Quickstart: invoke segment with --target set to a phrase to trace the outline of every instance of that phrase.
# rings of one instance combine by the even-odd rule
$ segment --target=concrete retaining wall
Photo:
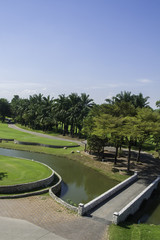
[[[9,141],[14,141],[14,139],[12,139],[0,138],[0,142],[4,141],[8,142]]]
[[[54,195],[58,193],[61,189],[62,179],[60,175],[56,172],[55,173],[55,177],[59,178],[58,179],[57,183],[49,189],[49,191],[50,195],[54,194]]]
[[[45,188],[47,189],[44,189],[37,191],[30,192],[17,194],[6,195],[2,195],[1,194],[0,199],[10,199],[19,198],[32,196],[39,195],[49,192],[49,188]]]
[[[115,224],[119,224],[121,222],[125,221],[125,220],[129,215],[133,215],[140,207],[143,201],[149,199],[154,189],[156,189],[160,181],[160,177],[156,177],[158,178],[154,181],[143,191],[134,199],[125,207],[119,212],[115,212],[113,215],[113,223]]]
[[[7,195],[0,196],[0,199],[9,199],[18,198],[32,196],[38,195],[46,193],[50,191],[50,189],[49,187],[46,188],[41,190],[30,192],[17,194]],[[60,187],[60,181],[57,182],[59,183],[57,183],[51,187],[53,190],[54,188],[54,192],[57,193],[60,189],[61,185]],[[58,174],[55,171],[54,173],[54,181]]]
[[[95,207],[99,204],[103,202],[105,200],[112,196],[119,191],[125,187],[132,183],[136,180],[137,180],[138,174],[137,176],[137,172],[135,172],[134,175],[122,182],[117,185],[111,189],[107,191],[91,201],[84,205],[83,203],[80,203],[78,209],[78,214],[82,216],[83,215]]]
[[[54,178],[54,172],[51,168],[46,165],[42,163],[38,163],[40,162],[37,163],[42,164],[46,166],[50,169],[52,170],[52,174],[47,178],[37,181],[28,183],[14,185],[0,186],[0,194],[13,194],[31,191],[35,190],[39,188],[45,188],[47,187],[53,182]],[[31,161],[31,160],[26,159],[26,160]],[[38,161],[34,161],[36,162]]]
[[[60,175],[56,173],[55,173],[59,179],[58,183],[49,189],[49,193],[50,195],[53,199],[67,208],[73,211],[78,212],[78,208],[71,205],[67,203],[55,195],[60,191],[61,187],[62,179]]]
[[[64,145],[64,146],[57,145],[53,145],[43,144],[32,142],[25,142],[14,140],[14,143],[17,144],[26,145],[39,146],[53,148],[65,148],[63,147],[68,148],[78,147],[81,145],[76,145],[68,146]]]

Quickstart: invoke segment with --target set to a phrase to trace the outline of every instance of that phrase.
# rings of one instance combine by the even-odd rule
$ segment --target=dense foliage
[[[143,97],[142,93],[137,95],[124,91],[110,99],[106,99],[104,103],[100,105],[94,104],[93,99],[89,99],[89,95],[83,93],[79,96],[77,93],[72,93],[68,96],[60,95],[55,99],[49,96],[45,98],[42,94],[30,96],[28,99],[21,98],[17,95],[14,96],[10,103],[6,99],[0,98],[0,115],[3,122],[6,116],[11,117],[17,122],[33,129],[39,129],[45,131],[52,131],[56,132],[60,131],[64,135],[69,134],[73,137],[75,135],[81,137],[82,133],[88,140],[89,152],[93,151],[98,152],[99,156],[103,157],[103,150],[105,145],[111,145],[116,148],[115,159],[115,165],[117,162],[118,151],[122,145],[128,146],[128,172],[130,168],[131,147],[136,146],[140,152],[137,157],[137,161],[140,161],[140,155],[143,145],[148,141],[153,142],[158,153],[160,149],[160,114],[159,110],[153,110],[149,105],[148,101],[149,97]],[[157,101],[155,106],[160,107],[160,101]]]
[[[60,131],[64,135],[69,133],[73,136],[75,134],[80,135],[83,125],[84,118],[87,116],[90,109],[94,104],[92,99],[88,98],[90,97],[83,92],[80,96],[75,93],[71,93],[69,96],[61,95],[56,99],[50,98],[50,96],[44,97],[42,94],[30,96],[29,99],[25,99],[21,98],[16,94],[9,105],[10,109],[10,114],[7,109],[7,112],[1,111],[1,101],[0,104],[0,112],[1,116],[10,116],[17,122],[21,124],[29,127],[33,129],[39,129],[45,131],[53,130],[54,131]]]
[[[148,97],[144,98],[142,94],[137,95],[133,95],[129,92],[120,93],[122,94],[118,94],[110,100],[107,98],[106,103],[99,106],[95,106],[90,112],[87,118],[85,119],[83,131],[87,136],[90,141],[88,141],[89,146],[89,150],[97,151],[100,155],[100,151],[96,149],[102,149],[102,158],[103,156],[103,148],[106,144],[106,138],[107,140],[107,144],[116,147],[115,158],[115,165],[117,162],[118,149],[124,145],[128,147],[128,165],[127,170],[130,170],[131,149],[133,146],[138,148],[137,161],[140,161],[140,155],[143,145],[148,141],[153,142],[157,151],[159,151],[160,147],[160,115],[159,111],[150,108],[147,101]],[[99,144],[95,144],[95,139],[98,139]]]

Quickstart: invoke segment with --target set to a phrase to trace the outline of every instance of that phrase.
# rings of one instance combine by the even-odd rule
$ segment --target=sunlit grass
[[[52,173],[51,169],[44,165],[31,160],[22,159],[10,157],[2,156],[0,154],[0,185],[11,185],[25,183],[37,181],[49,177]]]
[[[37,143],[53,145],[64,146],[72,146],[77,145],[77,144],[70,141],[66,141],[54,139],[47,139],[49,138],[35,136],[31,134],[23,132],[10,128],[9,128],[7,124],[4,124],[0,123],[0,138],[13,139],[24,142],[33,142]]]
[[[109,228],[109,233],[108,231],[109,237],[109,239],[107,240],[151,240],[151,239],[155,240],[159,240],[160,238],[160,227],[155,225],[141,224],[130,224],[124,223],[119,226],[115,225],[111,225]]]

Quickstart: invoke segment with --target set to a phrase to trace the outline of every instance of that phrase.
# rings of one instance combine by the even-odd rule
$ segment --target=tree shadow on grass
[[[8,177],[8,176],[7,172],[0,172],[0,181],[4,180],[3,179]]]

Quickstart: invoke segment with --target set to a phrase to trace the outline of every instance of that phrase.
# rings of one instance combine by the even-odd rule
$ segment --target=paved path
[[[48,196],[33,196],[31,197],[15,199],[0,199],[0,240],[5,240],[24,239],[30,240],[35,239],[50,240],[48,239],[57,240],[105,240],[104,235],[106,232],[108,227],[105,222],[100,222],[90,218],[77,216],[77,215],[68,210]]]
[[[96,208],[90,212],[90,216],[94,219],[104,220],[110,222],[110,223],[112,222],[113,214],[114,212],[118,212],[123,208],[129,203],[146,188],[151,182],[143,179],[139,179],[131,185],[126,188],[112,198],[109,199],[104,202]]]
[[[38,239],[45,240],[52,240],[50,239],[59,240],[65,240],[65,238],[63,238],[42,228],[35,225],[24,220],[15,219],[3,217],[0,217],[0,239],[3,240],[40,240]]]
[[[8,124],[9,127],[16,130],[27,133],[37,136],[46,138],[58,140],[65,141],[74,142],[78,144],[82,144],[82,143],[81,141],[63,138],[58,137],[45,134],[35,132],[27,130],[20,128],[13,124]]]

